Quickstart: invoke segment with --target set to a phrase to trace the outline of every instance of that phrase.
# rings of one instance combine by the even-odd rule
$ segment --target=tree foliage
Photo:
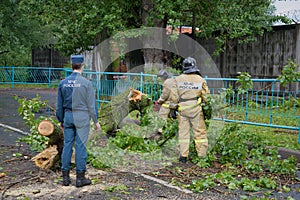
[[[281,73],[282,74],[278,76],[277,80],[279,80],[281,85],[285,86],[290,83],[295,82],[297,82],[300,77],[300,71],[298,71],[298,65],[293,61],[289,59],[287,65],[285,65]]]
[[[12,0],[1,0],[0,3],[0,62],[1,65],[30,65],[31,61],[31,49],[45,43],[45,39],[47,36],[47,32],[49,33],[47,26],[40,24],[39,18],[32,17],[30,13],[32,9],[27,9],[22,6],[22,1]]]
[[[199,36],[210,37],[215,36],[215,40],[218,47],[216,53],[221,52],[231,40],[236,39],[241,43],[255,40],[257,35],[262,35],[267,30],[271,30],[271,27],[274,22],[280,21],[288,23],[287,19],[283,17],[273,15],[274,7],[272,7],[271,1],[259,0],[227,0],[221,1],[215,0],[217,1],[195,1],[193,4],[193,13],[200,13],[198,14],[193,14],[196,22],[195,26],[200,28]]]
[[[89,0],[67,1],[54,0],[50,1],[44,0],[37,1],[33,0],[23,1],[27,8],[33,10],[32,15],[36,17],[40,17],[43,23],[52,24],[56,25],[56,29],[52,32],[56,42],[55,47],[59,50],[67,55],[76,52],[81,52],[92,48],[103,40],[117,32],[130,28],[141,25],[136,15],[139,8],[137,1],[128,2],[126,1],[116,1],[108,0],[104,1],[96,0]],[[38,9],[33,9],[34,8],[40,8]]]
[[[272,15],[271,0],[245,0],[241,1],[235,0],[210,0],[192,1],[176,0],[172,1],[162,0],[139,0],[135,1],[115,0],[71,0],[67,1],[53,0],[3,0],[0,4],[2,8],[0,12],[2,16],[1,21],[0,53],[13,51],[17,51],[15,47],[20,50],[40,44],[54,43],[56,48],[66,55],[91,49],[105,39],[117,33],[134,28],[146,27],[165,27],[170,24],[173,28],[184,25],[194,28],[192,36],[207,37],[205,38],[214,37],[217,45],[216,54],[222,52],[230,40],[237,39],[241,42],[247,42],[255,39],[255,35],[261,35],[265,30],[269,30],[273,22],[278,21],[287,22],[286,18]]]

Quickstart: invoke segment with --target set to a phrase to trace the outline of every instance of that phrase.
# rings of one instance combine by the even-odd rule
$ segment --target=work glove
[[[170,116],[172,119],[176,119],[177,118],[177,114],[176,110],[172,109],[170,109]]]

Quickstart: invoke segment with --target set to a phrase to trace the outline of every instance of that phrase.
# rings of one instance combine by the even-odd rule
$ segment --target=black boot
[[[186,163],[187,161],[187,157],[180,156],[179,161],[183,163]]]
[[[69,175],[69,171],[62,171],[62,175],[63,179],[62,183],[64,186],[68,186],[71,182],[70,176]]]
[[[85,177],[85,172],[77,172],[76,175],[76,187],[81,187],[86,185],[90,185],[91,184],[91,180],[90,180],[86,178]]]

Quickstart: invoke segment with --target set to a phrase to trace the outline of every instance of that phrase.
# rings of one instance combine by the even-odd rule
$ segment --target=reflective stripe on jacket
[[[191,108],[193,108],[201,104],[201,99],[199,96],[197,103],[195,104],[183,106],[179,106],[178,109],[180,111]]]

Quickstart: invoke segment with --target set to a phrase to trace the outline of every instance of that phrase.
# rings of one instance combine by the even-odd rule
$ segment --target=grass
[[[251,125],[242,125],[243,129],[246,129],[255,133],[262,137],[267,146],[273,146],[291,149],[296,150],[300,150],[300,145],[298,142],[298,131],[288,130],[284,129],[280,129],[268,127],[263,127]]]
[[[242,108],[238,108],[240,109],[228,110],[227,109],[226,119],[237,120],[266,124],[270,124],[284,126],[298,127],[299,125],[298,118],[297,120],[296,116],[300,116],[300,109],[296,109],[296,107],[294,111],[293,109],[286,111],[282,109],[278,109],[272,112],[270,112],[270,110],[263,109],[259,110],[256,112],[249,112],[246,120],[246,110]]]

